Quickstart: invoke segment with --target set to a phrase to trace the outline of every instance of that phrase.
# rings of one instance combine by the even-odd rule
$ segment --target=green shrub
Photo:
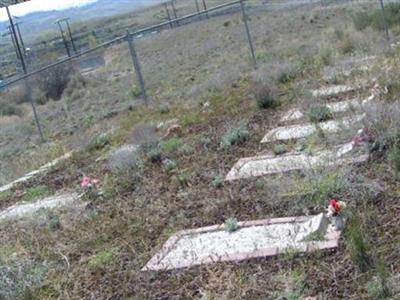
[[[23,201],[32,201],[41,198],[43,198],[50,195],[50,191],[48,187],[43,185],[37,185],[39,186],[32,187],[27,189],[23,199],[25,200]]]
[[[170,172],[176,168],[177,166],[176,162],[173,162],[175,161],[169,159],[165,159],[163,162],[164,170],[169,173]]]
[[[88,262],[88,266],[92,269],[104,268],[105,267],[111,264],[115,261],[115,254],[111,251],[104,250],[91,257],[89,261]]]
[[[130,97],[132,98],[136,98],[140,96],[141,95],[141,91],[139,87],[135,85],[133,85],[130,90],[129,93]]]
[[[228,148],[233,145],[238,145],[242,144],[248,140],[250,136],[250,134],[248,130],[244,127],[238,127],[230,130],[222,137],[221,146],[223,148]]]
[[[150,161],[150,162],[154,163],[158,163],[162,161],[162,153],[158,147],[156,147],[148,151],[147,156]]]
[[[2,103],[0,103],[0,116],[14,116],[12,115],[22,116],[23,112],[21,108],[14,104],[6,102]]]
[[[189,186],[190,178],[190,176],[186,174],[181,174],[177,176],[177,179],[179,183],[182,187],[186,187]]]
[[[385,282],[381,282],[383,281],[378,277],[373,277],[367,284],[367,290],[368,294],[371,299],[376,300],[385,299],[390,296],[390,292]]]
[[[91,151],[96,150],[100,150],[104,148],[106,146],[110,144],[110,138],[109,134],[105,133],[102,133],[95,135],[91,140],[88,146],[88,150]]]
[[[272,109],[277,107],[280,105],[280,101],[276,94],[270,87],[266,86],[258,86],[256,87],[255,88],[254,95],[257,102],[258,107],[261,109]]]
[[[43,93],[46,99],[60,100],[60,99],[70,80],[74,73],[74,69],[70,65],[66,64],[61,64],[39,73],[36,78],[36,84]]]
[[[181,139],[177,138],[171,138],[171,139],[164,141],[161,142],[160,146],[162,151],[168,154],[174,153],[178,151],[184,144]]]
[[[371,266],[371,261],[370,257],[367,252],[369,248],[365,239],[363,230],[359,223],[358,219],[354,218],[349,223],[346,230],[346,249],[349,254],[352,261],[358,268],[362,272],[367,271]]]
[[[225,222],[225,230],[231,233],[236,231],[238,228],[238,222],[236,218],[228,218]]]
[[[219,188],[223,187],[224,183],[224,179],[223,177],[218,175],[219,176],[215,176],[212,182],[212,184],[215,188]]]
[[[265,179],[257,179],[255,183],[256,188],[258,189],[262,189],[264,188],[266,184]]]
[[[308,114],[310,121],[315,123],[329,120],[333,118],[332,112],[331,111],[328,107],[321,105],[314,105],[309,109]]]
[[[305,183],[303,187],[304,191],[306,194],[306,198],[310,201],[315,204],[323,205],[329,198],[336,197],[342,190],[344,186],[344,182],[338,173],[329,173],[325,174],[315,174],[315,176],[311,176]]]
[[[278,145],[274,145],[274,149],[273,150],[275,155],[279,155],[283,154],[287,152],[287,149],[285,144],[276,144]]]

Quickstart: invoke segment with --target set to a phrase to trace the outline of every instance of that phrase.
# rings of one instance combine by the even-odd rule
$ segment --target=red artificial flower
[[[332,198],[329,202],[329,205],[334,209],[335,213],[339,213],[341,209],[341,206],[338,200],[333,198],[333,200]]]

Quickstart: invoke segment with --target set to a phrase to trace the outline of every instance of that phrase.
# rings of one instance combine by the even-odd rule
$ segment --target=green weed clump
[[[225,222],[225,227],[226,231],[228,231],[230,233],[235,232],[238,228],[238,222],[236,218],[228,218]]]
[[[283,154],[287,152],[287,148],[285,144],[278,144],[276,145],[275,145],[273,150],[275,155],[279,155]]]
[[[3,103],[4,102],[0,103],[0,117],[3,116],[11,116],[15,115],[18,116],[22,116],[23,112],[21,108],[14,104],[5,102]]]
[[[106,146],[110,144],[110,138],[109,134],[105,133],[102,133],[95,135],[91,140],[88,146],[88,150],[91,151],[96,150],[100,150],[104,148]]]
[[[164,141],[161,142],[160,146],[162,151],[165,153],[169,154],[177,152],[178,150],[184,146],[184,144],[180,138],[171,138],[171,139]]]
[[[116,258],[115,259],[115,255],[112,251],[104,250],[103,250],[90,258],[88,265],[91,269],[97,269],[106,267],[114,262]]]
[[[164,169],[165,171],[169,173],[170,172],[176,168],[177,166],[176,162],[170,159],[166,159],[166,161],[165,159],[163,163]]]
[[[242,144],[247,141],[250,137],[250,133],[249,132],[245,127],[241,126],[241,127],[234,128],[230,130],[222,137],[221,146],[221,147],[226,149],[227,148],[231,147],[233,145],[238,145]]]
[[[37,199],[46,197],[50,195],[50,191],[48,187],[43,185],[39,185],[39,186],[32,187],[27,189],[25,194],[24,197],[24,201],[25,201],[29,202]]]
[[[310,121],[315,123],[329,120],[333,118],[332,112],[331,111],[328,107],[321,105],[314,105],[309,109],[308,114]]]
[[[279,106],[280,105],[280,101],[278,96],[273,91],[270,87],[266,86],[259,86],[255,88],[255,98],[257,102],[257,106],[261,109],[273,109]],[[284,74],[280,80],[285,81],[289,78],[286,78]]]
[[[346,249],[349,254],[351,259],[353,262],[361,272],[366,272],[372,267],[370,255],[369,257],[368,252],[369,247],[367,243],[365,238],[365,234],[358,219],[354,217],[349,223],[346,230]]]
[[[224,182],[224,178],[223,177],[218,175],[219,176],[215,176],[212,182],[212,184],[215,188],[219,188],[223,187]]]

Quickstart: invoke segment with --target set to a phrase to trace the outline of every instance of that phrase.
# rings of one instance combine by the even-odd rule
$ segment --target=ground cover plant
[[[17,221],[1,221],[0,226],[0,297],[28,299],[301,299],[311,296],[327,299],[376,299],[400,296],[397,285],[399,269],[398,162],[396,92],[387,100],[384,86],[380,86],[377,108],[369,107],[365,121],[375,140],[370,146],[371,158],[366,164],[255,178],[229,183],[223,178],[238,159],[266,153],[280,155],[287,151],[303,151],[302,141],[273,145],[259,145],[266,132],[276,127],[283,113],[309,98],[307,91],[324,84],[323,68],[336,60],[352,58],[340,49],[341,36],[330,35],[341,23],[351,24],[354,10],[345,4],[323,7],[319,5],[270,12],[257,5],[250,16],[260,68],[252,70],[242,32],[238,33],[240,18],[224,15],[203,23],[183,26],[174,31],[168,31],[142,42],[143,70],[154,76],[147,78],[153,103],[148,106],[137,100],[134,105],[128,87],[132,86],[126,49],[115,47],[113,62],[75,86],[83,95],[72,101],[70,91],[58,101],[50,101],[38,108],[56,143],[35,144],[33,125],[27,115],[13,123],[1,123],[1,171],[22,168],[15,173],[22,173],[60,155],[69,146],[76,150],[71,158],[32,180],[0,194],[0,207],[5,208],[22,201],[34,202],[58,191],[85,193],[84,204],[48,211]],[[325,211],[328,200],[333,197],[348,203],[349,224],[337,250],[302,255],[291,249],[278,257],[199,266],[188,269],[158,272],[142,272],[141,269],[167,239],[180,230],[224,223],[233,235],[239,221],[318,214]],[[277,86],[282,103],[272,108],[261,109],[254,97],[254,83],[267,83]],[[387,67],[392,65],[390,72],[397,73],[400,53],[391,52],[378,58],[370,76],[385,80]],[[286,76],[270,76],[277,61],[296,61],[294,68],[284,68]],[[369,89],[374,83],[366,72],[347,78],[349,84],[365,80]],[[326,138],[313,145],[313,152],[336,145],[337,139]],[[354,53],[372,54],[377,46],[372,41],[367,49],[354,42]],[[331,38],[332,62],[326,59],[325,45],[318,42],[327,36]],[[159,53],[160,49],[172,44],[181,54]],[[364,39],[378,41],[376,34],[366,31],[361,34]],[[220,45],[227,46],[226,51],[220,53]],[[8,182],[9,176],[0,177],[1,181]],[[343,94],[329,102],[342,100]],[[219,34],[212,37],[217,25]],[[168,78],[162,73],[169,69]],[[27,150],[22,146],[31,143]]]

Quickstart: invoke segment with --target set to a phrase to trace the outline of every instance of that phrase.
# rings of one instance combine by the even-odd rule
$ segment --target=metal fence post
[[[77,51],[77,49],[75,45],[74,39],[72,35],[72,32],[70,27],[69,20],[67,19],[64,21],[66,22],[67,28],[69,35],[72,46],[75,53],[75,54],[79,53]]]
[[[240,0],[240,4],[242,13],[243,21],[244,23],[247,36],[250,50],[254,66],[255,69],[257,69],[257,63],[254,48],[251,36],[247,18],[247,15],[245,11],[244,0]]]
[[[127,30],[127,36],[126,36],[128,43],[130,52],[134,66],[136,74],[141,90],[141,94],[143,98],[145,101],[146,106],[148,105],[148,101],[146,92],[144,79],[142,74],[141,67],[137,54],[134,43],[134,37]]]
[[[171,20],[171,16],[168,8],[168,4],[165,2],[164,4],[163,2],[166,11],[168,20],[169,22],[170,28],[173,28],[173,25]]]
[[[174,19],[177,19],[178,18],[177,15],[176,9],[174,4],[174,0],[171,0],[170,3],[173,11],[174,17]],[[177,21],[175,21],[176,25],[179,26],[179,22]]]
[[[200,8],[199,5],[198,0],[195,0],[196,9],[198,13],[200,12]]]
[[[389,35],[388,24],[386,19],[384,5],[383,0],[380,0],[380,4],[382,12],[382,19],[385,32],[387,41],[391,40],[390,39]]]
[[[207,11],[207,9],[206,0],[202,0],[204,11]],[[208,11],[206,14],[206,17],[209,18]]]
[[[12,34],[14,37],[17,50],[21,59],[21,64],[25,75],[27,74],[27,70],[26,66],[19,43],[17,36],[15,27],[8,6],[6,6],[6,9],[10,24],[11,28]],[[42,142],[44,142],[45,141],[41,127],[39,119],[34,102],[32,97],[31,88],[29,84],[28,79],[24,79],[24,80],[27,90],[29,101],[31,105],[33,111],[34,117],[39,133]]]
[[[71,54],[67,43],[66,38],[64,34],[64,32],[61,25],[59,21],[55,22],[57,23],[61,34],[64,45],[65,48],[67,53],[68,57],[71,57]]]

